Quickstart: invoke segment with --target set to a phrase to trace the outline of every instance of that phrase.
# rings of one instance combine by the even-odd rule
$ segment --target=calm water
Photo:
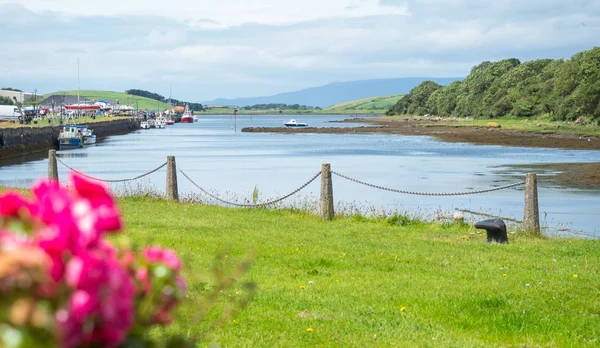
[[[475,190],[522,181],[524,172],[507,170],[507,166],[518,164],[575,162],[600,162],[600,151],[581,151],[485,146],[441,142],[431,137],[387,135],[270,134],[242,133],[240,128],[250,126],[281,126],[291,116],[271,115],[237,116],[236,133],[233,129],[233,118],[229,116],[203,116],[196,124],[177,124],[164,129],[144,130],[125,135],[107,137],[86,148],[59,152],[60,159],[69,165],[88,174],[105,179],[131,178],[148,171],[165,162],[167,156],[174,155],[179,166],[200,186],[227,198],[250,199],[256,186],[262,199],[266,200],[291,192],[319,171],[322,163],[331,163],[333,170],[358,179],[386,187],[425,192],[449,192]],[[378,210],[396,210],[430,217],[441,212],[450,216],[456,208],[523,220],[523,187],[478,195],[451,197],[430,197],[403,195],[369,188],[334,176],[334,198],[338,204]],[[539,191],[541,223],[552,233],[567,229],[600,237],[600,225],[596,221],[600,207],[600,192],[551,187],[541,175]],[[26,187],[47,174],[47,158],[43,154],[0,164],[0,185]],[[353,127],[357,124],[328,123],[333,120],[341,120],[352,116],[298,115],[297,120],[318,127]],[[138,181],[143,185],[164,192],[165,169]],[[180,194],[201,194],[184,176],[178,175]],[[320,184],[318,180],[302,191],[304,201],[318,198]],[[59,176],[64,180],[68,175],[68,169],[59,164]],[[483,218],[466,214],[469,221]],[[120,184],[113,184],[115,189],[126,189]]]

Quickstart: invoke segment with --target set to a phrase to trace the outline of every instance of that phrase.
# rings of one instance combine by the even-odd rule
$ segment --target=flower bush
[[[140,337],[150,327],[171,324],[173,310],[186,294],[186,283],[181,274],[181,262],[173,251],[156,246],[139,251],[126,247],[118,248],[106,239],[107,234],[120,232],[124,225],[114,199],[106,187],[73,174],[70,187],[63,187],[58,182],[45,180],[34,186],[28,196],[9,191],[0,195],[0,346],[49,346],[74,347],[88,346],[117,347],[132,337]]]

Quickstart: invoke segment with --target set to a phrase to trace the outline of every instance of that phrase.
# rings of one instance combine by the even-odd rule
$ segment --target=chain
[[[447,193],[434,193],[420,192],[410,191],[395,189],[388,188],[364,182],[333,171],[331,173],[340,177],[359,184],[378,189],[397,193],[413,195],[430,196],[452,196],[469,195],[497,191],[513,187],[519,186],[524,184],[524,182],[520,182],[508,185],[493,188],[474,191],[459,192]]]
[[[153,170],[129,179],[121,179],[111,180],[98,178],[88,175],[73,168],[68,165],[58,158],[57,157],[57,161],[70,170],[74,172],[87,178],[103,182],[110,183],[114,183],[132,181],[137,180],[158,171],[159,170],[166,166],[167,164],[166,162],[161,165]]]
[[[179,172],[185,177],[197,188],[205,194],[214,199],[222,203],[235,206],[242,207],[254,208],[258,207],[262,207],[274,204],[284,200],[299,192],[311,183],[318,177],[322,174],[319,172],[310,179],[304,184],[295,190],[288,194],[284,196],[274,200],[263,203],[257,204],[241,204],[224,200],[215,195],[212,194],[195,183],[183,170],[179,169]]]

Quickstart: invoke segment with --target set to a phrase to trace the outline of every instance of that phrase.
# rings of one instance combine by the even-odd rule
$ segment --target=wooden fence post
[[[525,195],[524,218],[524,226],[523,226],[526,231],[533,232],[538,235],[541,235],[539,220],[538,192],[537,189],[537,177],[536,173],[527,173],[525,183]]]
[[[322,164],[321,179],[321,215],[324,220],[329,221],[333,220],[334,216],[334,210],[333,193],[331,171],[331,167],[329,163],[325,163],[327,164]]]
[[[167,164],[166,187],[166,199],[169,201],[173,200],[174,201],[179,201],[178,194],[177,176],[176,167],[176,162],[174,156],[167,156]]]
[[[58,175],[57,163],[56,154],[56,150],[53,149],[49,150],[48,163],[48,179],[57,181],[59,180]]]

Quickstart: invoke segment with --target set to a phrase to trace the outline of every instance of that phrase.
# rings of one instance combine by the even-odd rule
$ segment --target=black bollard
[[[487,220],[483,220],[475,223],[475,228],[480,229],[485,229],[487,232],[487,242],[490,243],[494,242],[501,243],[509,243],[508,239],[506,226],[503,220],[499,219],[491,219]]]

